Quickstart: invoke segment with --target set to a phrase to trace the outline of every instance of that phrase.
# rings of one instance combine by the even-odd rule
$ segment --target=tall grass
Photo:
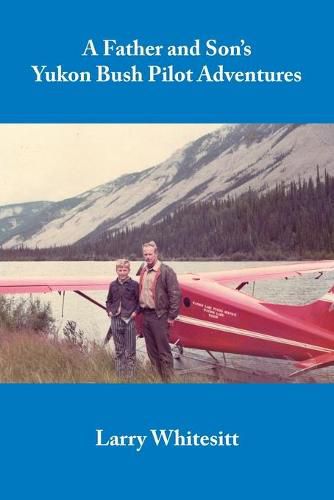
[[[81,330],[76,330],[76,322],[69,322],[65,325],[62,336],[58,338],[55,332],[54,321],[50,304],[42,303],[37,297],[28,299],[0,296],[0,382],[54,383],[52,382],[67,383],[113,383],[121,381],[115,375],[113,354],[102,346],[94,342],[89,342]],[[157,378],[139,362],[136,382],[154,382]]]
[[[39,335],[32,331],[18,332],[10,332],[0,328],[0,382],[5,383],[112,383],[122,382],[115,375],[113,354],[103,347],[96,344],[90,344],[88,348],[82,349],[72,344],[65,339],[59,340],[55,337]],[[139,363],[136,377],[132,382],[157,382],[156,378],[143,364]]]
[[[76,329],[76,323],[70,321],[66,324],[61,337],[56,336],[50,304],[41,303],[39,299],[16,299],[0,296],[0,383],[117,383],[126,381],[116,377],[114,357],[110,349],[95,342],[88,341],[83,331]],[[158,383],[160,379],[145,361],[137,360],[135,378],[127,381],[134,383]],[[175,378],[174,382],[208,382],[207,378],[189,376],[191,377]]]

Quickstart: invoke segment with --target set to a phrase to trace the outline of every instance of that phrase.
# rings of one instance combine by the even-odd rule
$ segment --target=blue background
[[[1,445],[1,488],[9,493],[7,498],[199,498],[325,498],[332,490],[333,411],[332,391],[330,386],[284,385],[251,386],[233,385],[136,385],[77,385],[57,385],[25,386],[1,387],[2,408],[0,433]],[[235,448],[163,448],[145,444],[140,454],[131,448],[96,447],[96,429],[105,429],[106,434],[147,434],[150,428],[178,428],[185,433],[188,429],[195,433],[216,434],[220,431],[240,434],[240,446]]]
[[[240,1],[236,2],[210,1],[198,3],[171,0],[167,2],[145,1],[111,2],[107,1],[75,2],[60,0],[48,6],[43,2],[10,3],[2,17],[0,120],[6,122],[245,122],[332,122],[334,118],[332,91],[333,87],[332,20],[330,2],[318,1],[312,7],[303,2],[281,1],[273,3]],[[89,38],[98,43],[104,39],[116,39],[121,43],[127,43],[137,38],[145,44],[191,44],[197,37],[204,41],[211,38],[231,45],[242,39],[252,46],[253,54],[247,58],[175,58],[175,67],[199,67],[207,62],[211,66],[223,64],[226,70],[234,70],[303,71],[303,80],[299,83],[259,84],[167,83],[113,84],[109,83],[49,84],[35,83],[31,65],[47,65],[50,70],[61,64],[65,70],[84,70],[97,64],[115,65],[118,69],[136,63],[140,67],[145,64],[171,64],[171,58],[136,58],[80,57]]]
[[[15,3],[2,7],[1,26],[0,121],[4,123],[57,122],[311,122],[334,122],[333,88],[332,15],[329,2],[318,1],[312,7],[302,2],[281,1],[272,4],[255,2],[138,2],[127,1],[122,4],[97,1],[89,3],[59,1],[49,4],[43,2]],[[246,498],[314,498],[332,494],[333,406],[333,385],[129,385],[109,386],[97,385],[1,385],[0,435],[1,488],[6,498],[161,498],[205,498],[209,497]],[[80,55],[88,38],[98,39],[109,38],[127,41],[137,38],[146,43],[178,44],[190,43],[196,38],[215,38],[232,43],[242,38],[252,45],[255,54],[246,62],[254,69],[303,71],[303,82],[299,84],[199,85],[190,84],[94,85],[36,85],[33,81],[30,65],[34,64],[84,69],[88,63]],[[240,448],[163,449],[145,448],[139,455],[131,449],[95,448],[95,428],[103,428],[123,433],[147,433],[148,428],[177,428],[210,434],[222,430],[241,434]],[[233,70],[233,60],[214,61]],[[111,64],[110,59],[100,58],[98,64]]]

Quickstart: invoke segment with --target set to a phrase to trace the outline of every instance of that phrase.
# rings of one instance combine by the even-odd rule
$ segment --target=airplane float
[[[334,271],[334,261],[318,261],[265,267],[179,275],[178,277],[182,292],[182,302],[180,312],[170,332],[170,342],[178,347],[181,353],[184,347],[204,350],[209,353],[218,352],[291,360],[296,361],[296,367],[291,376],[310,370],[334,364],[334,286],[319,299],[305,305],[292,305],[269,303],[246,294],[241,290],[249,281],[268,280],[298,276],[308,273],[317,273],[317,278],[327,271]],[[61,292],[72,291],[104,309],[104,305],[87,295],[88,291],[100,290],[108,291],[110,278],[101,278],[7,279],[0,279],[0,294]],[[232,283],[236,288],[230,288]]]

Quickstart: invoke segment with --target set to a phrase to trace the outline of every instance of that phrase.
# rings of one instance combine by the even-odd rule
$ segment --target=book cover
[[[31,134],[31,127],[41,127],[40,140],[35,136],[30,148],[45,152],[45,127],[53,134],[63,134],[67,127],[89,127],[88,141],[95,141],[94,154],[85,166],[78,165],[80,155],[73,155],[68,184],[88,178],[87,188],[67,192],[68,199],[100,184],[99,150],[105,148],[104,126],[126,127],[146,125],[174,127],[180,134],[186,125],[196,125],[208,131],[223,124],[332,124],[334,119],[332,92],[331,35],[331,7],[329,2],[321,1],[312,6],[284,1],[269,6],[258,2],[210,2],[202,5],[186,2],[113,4],[103,1],[87,4],[60,1],[48,6],[40,2],[8,5],[3,9],[0,114],[3,160],[1,171],[6,179],[7,170],[17,166],[11,160],[20,156],[10,130]],[[232,384],[228,383],[130,384],[29,384],[4,383],[0,385],[1,407],[0,419],[2,488],[8,498],[99,497],[132,497],[136,495],[154,498],[162,496],[201,498],[213,495],[241,498],[251,495],[258,498],[302,496],[306,498],[329,495],[330,491],[329,457],[333,442],[332,424],[333,386],[329,383],[298,383]],[[21,173],[17,174],[18,191],[7,197],[14,188],[1,184],[0,205],[19,202],[23,178],[25,192],[38,193],[38,184],[46,182],[40,167],[31,163],[29,154],[22,150]],[[65,145],[56,162],[71,164],[61,153],[73,154],[73,147]],[[57,199],[56,180],[50,191],[46,191],[43,200]],[[1,262],[2,275],[6,277],[6,262]],[[11,135],[12,154],[6,142]]]

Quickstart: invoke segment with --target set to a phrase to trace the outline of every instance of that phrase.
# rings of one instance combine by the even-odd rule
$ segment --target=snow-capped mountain
[[[225,126],[186,145],[161,164],[138,173],[126,175],[70,199],[55,203],[27,204],[0,207],[0,234],[3,247],[12,247],[23,244],[30,247],[44,247],[74,243],[88,236],[98,235],[104,231],[127,226],[136,226],[149,221],[155,222],[181,205],[212,198],[238,194],[248,189],[264,190],[274,186],[277,182],[295,180],[316,175],[316,167],[319,166],[322,176],[325,170],[334,176],[334,125],[243,124]]]

